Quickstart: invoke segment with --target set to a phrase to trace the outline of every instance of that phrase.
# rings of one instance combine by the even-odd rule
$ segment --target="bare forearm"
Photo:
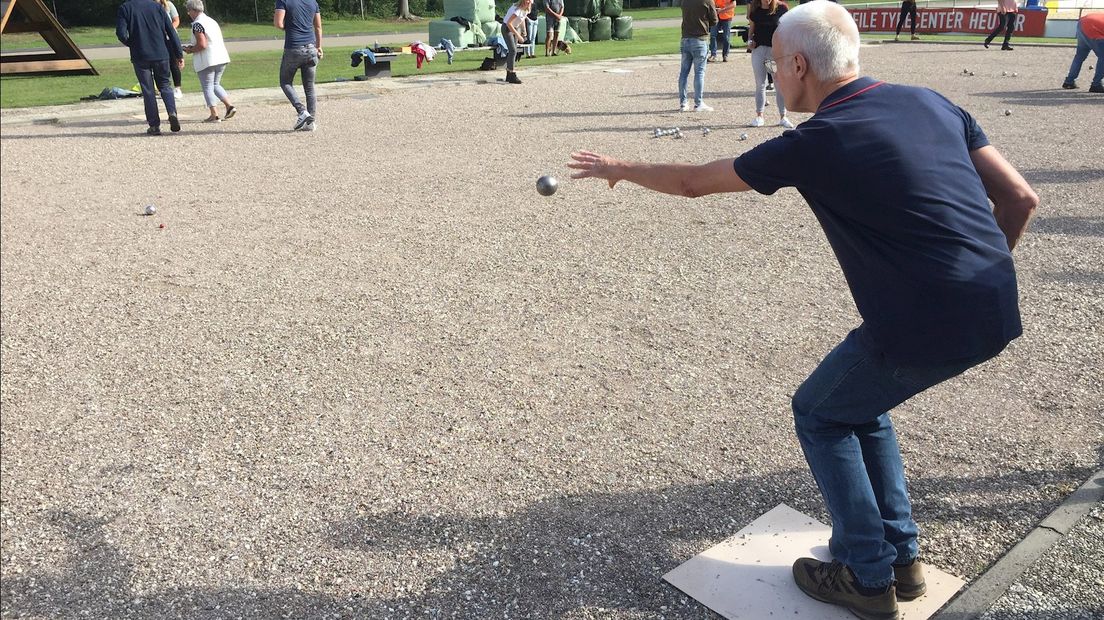
[[[999,227],[1006,237],[1009,250],[1013,250],[1022,236],[1026,231],[1031,218],[1038,203],[1038,198],[1032,191],[1030,196],[1023,196],[1011,202],[999,203],[994,203],[994,216]]]
[[[986,146],[969,153],[986,191],[993,204],[993,212],[997,225],[1006,236],[1008,247],[1012,251],[1024,233],[1031,218],[1039,203],[1039,197],[1013,166],[1006,161],[993,146]]]
[[[621,180],[636,184],[651,190],[667,194],[689,197],[697,197],[703,194],[693,185],[693,178],[699,171],[699,166],[688,164],[655,164],[640,162],[618,162],[611,166],[611,180]]]

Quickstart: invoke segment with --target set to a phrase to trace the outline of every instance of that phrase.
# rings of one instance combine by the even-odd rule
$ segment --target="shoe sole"
[[[863,620],[899,620],[899,612],[887,613],[873,613],[860,610],[838,601],[834,601],[807,590],[797,584],[800,590],[807,595],[816,600],[830,604],[840,606],[845,608],[853,614]]]
[[[231,107],[229,111],[227,112],[226,113],[224,119],[227,120],[231,119],[236,113],[236,107]]]
[[[911,588],[902,591],[900,582],[898,582],[896,588],[896,596],[899,601],[910,601],[922,596],[927,592],[926,583],[919,584],[915,589]]]

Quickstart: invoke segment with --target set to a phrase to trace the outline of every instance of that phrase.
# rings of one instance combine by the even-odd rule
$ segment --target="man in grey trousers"
[[[285,32],[285,42],[280,71],[280,86],[298,114],[293,130],[314,131],[317,127],[316,116],[315,76],[317,63],[323,57],[322,40],[322,23],[317,0],[275,0],[274,26]],[[300,102],[293,85],[295,74],[301,70],[306,106]]]

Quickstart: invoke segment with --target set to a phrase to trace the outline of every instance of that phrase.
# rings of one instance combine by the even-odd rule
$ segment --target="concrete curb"
[[[1031,567],[1048,551],[1068,534],[1071,528],[1099,502],[1104,500],[1104,468],[1096,472],[1049,515],[1040,522],[1026,537],[966,588],[935,616],[932,620],[972,620],[985,614],[989,609],[1027,569]]]

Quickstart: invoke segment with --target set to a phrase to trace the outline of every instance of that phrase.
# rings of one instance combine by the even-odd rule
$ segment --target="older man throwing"
[[[889,411],[907,399],[999,354],[1021,331],[1016,278],[1011,251],[1023,233],[1039,199],[1019,173],[991,145],[970,114],[931,90],[890,84],[858,75],[859,32],[846,10],[831,2],[812,2],[786,13],[773,39],[772,58],[765,60],[791,110],[816,113],[807,122],[735,158],[699,165],[633,163],[585,151],[572,154],[573,177],[632,182],[660,192],[691,197],[753,189],[768,196],[783,187],[796,187],[811,207],[835,253],[863,320],[818,366],[793,395],[792,406],[798,439],[832,518],[831,563],[802,557],[793,566],[794,581],[809,596],[846,607],[860,618],[886,620],[898,618],[897,600],[919,597],[926,590],[901,456]],[[899,132],[899,113],[904,108],[923,133]]]

